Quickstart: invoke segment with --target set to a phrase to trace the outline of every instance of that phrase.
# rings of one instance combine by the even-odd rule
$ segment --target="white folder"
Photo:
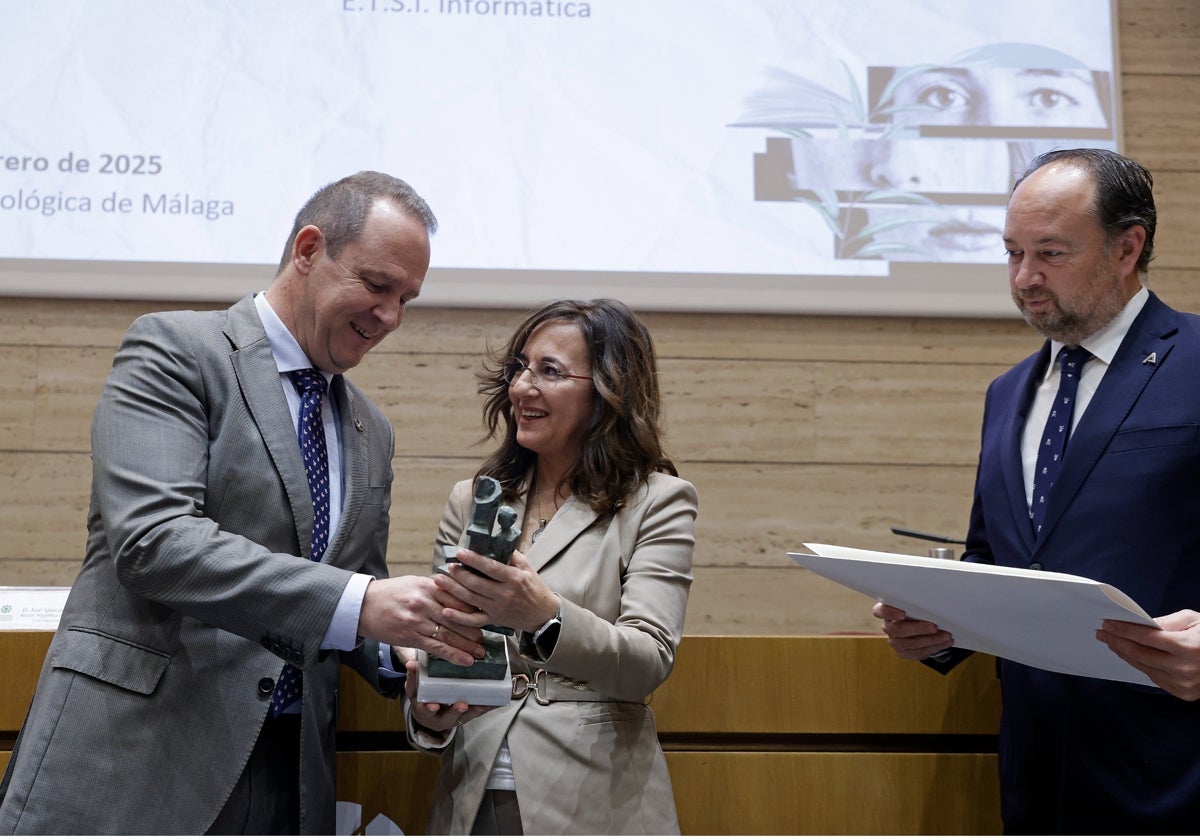
[[[1133,600],[1113,586],[1075,575],[873,551],[829,545],[805,544],[810,553],[789,553],[789,557],[812,572],[905,611],[912,618],[931,621],[954,636],[955,647],[984,652],[1038,668],[1068,674],[1152,685],[1150,678],[1121,659],[1094,636],[1105,618],[1158,627],[1157,623]]]

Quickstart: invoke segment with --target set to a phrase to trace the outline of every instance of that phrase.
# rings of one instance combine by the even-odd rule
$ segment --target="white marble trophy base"
[[[417,694],[418,702],[447,704],[465,700],[469,705],[494,706],[507,706],[512,699],[512,676],[507,651],[504,652],[506,666],[503,677],[496,678],[432,677],[428,675],[428,653],[418,649],[419,680]]]

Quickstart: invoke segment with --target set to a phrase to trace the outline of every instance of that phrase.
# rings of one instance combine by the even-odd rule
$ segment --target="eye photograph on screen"
[[[1114,0],[1051,4],[1029,0],[866,0],[856,3],[692,0],[263,0],[253,3],[68,0],[11,6],[0,41],[11,69],[0,81],[0,294],[18,295],[234,299],[268,278],[279,256],[272,251],[313,186],[362,168],[401,173],[430,202],[440,221],[424,305],[523,306],[552,297],[614,296],[645,309],[1011,317],[1000,231],[1011,182],[1033,156],[1055,147],[1121,148]]]

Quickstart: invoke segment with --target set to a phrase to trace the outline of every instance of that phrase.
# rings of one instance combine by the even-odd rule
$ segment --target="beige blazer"
[[[540,705],[532,692],[459,728],[445,753],[428,830],[432,834],[469,834],[501,741],[507,736],[525,833],[537,835],[579,834],[671,834],[679,831],[670,779],[646,698],[670,675],[681,635],[690,584],[697,496],[691,483],[665,474],[653,474],[616,515],[600,516],[575,497],[566,501],[526,556],[548,585],[562,597],[564,619],[557,644],[548,660],[540,660],[528,634],[520,633],[509,645],[514,674],[546,670],[552,676],[538,678],[544,694],[553,698],[549,705]],[[449,499],[437,535],[434,565],[442,564],[442,546],[458,545],[469,516],[473,482],[457,483]],[[518,506],[518,522],[523,520],[523,505]]]
[[[152,314],[136,320],[119,348],[93,420],[93,476],[86,559],[70,593],[9,769],[8,788],[0,807],[0,834],[204,834],[240,776],[264,720],[273,683],[286,659],[305,670],[301,755],[301,831],[330,835],[335,829],[334,720],[340,661],[352,665],[379,687],[377,645],[346,653],[319,650],[338,600],[353,570],[384,577],[394,432],[386,418],[340,375],[331,386],[339,407],[344,457],[343,517],[320,564],[308,560],[313,510],[296,435],[273,356],[251,297],[224,312]]]

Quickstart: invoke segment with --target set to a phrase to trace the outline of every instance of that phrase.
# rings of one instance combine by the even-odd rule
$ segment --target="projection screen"
[[[0,295],[232,300],[269,284],[296,211],[316,187],[359,169],[385,170],[412,183],[441,220],[421,303],[458,306],[526,306],[553,297],[614,296],[642,309],[987,316],[1012,314],[1000,230],[1011,181],[1033,155],[1056,146],[1121,146],[1114,0],[962,2],[958,0],[545,0],[106,0],[7,4],[1,42],[9,69],[0,80]]]

